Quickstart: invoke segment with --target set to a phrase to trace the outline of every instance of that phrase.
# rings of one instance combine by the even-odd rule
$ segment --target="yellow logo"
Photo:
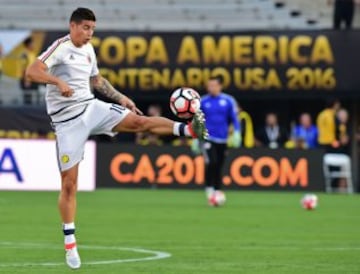
[[[64,154],[66,155],[62,155],[61,160],[61,162],[65,164],[66,163],[68,163],[70,159],[68,155]]]

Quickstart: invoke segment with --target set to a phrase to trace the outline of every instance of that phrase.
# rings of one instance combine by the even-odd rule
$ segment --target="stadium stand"
[[[98,18],[98,29],[115,30],[157,30],[170,31],[203,30],[214,31],[241,29],[311,29],[330,28],[332,24],[332,7],[327,4],[327,0],[206,0],[201,1],[183,0],[126,0],[122,1],[106,0],[87,1],[86,6],[94,10]],[[0,29],[36,29],[41,30],[62,29],[66,28],[69,13],[80,4],[70,0],[0,0]],[[354,25],[359,25],[357,21]]]

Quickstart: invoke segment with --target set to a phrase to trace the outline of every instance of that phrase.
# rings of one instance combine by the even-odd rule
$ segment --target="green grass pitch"
[[[308,212],[302,209],[299,203],[302,193],[256,192],[228,191],[226,206],[221,208],[211,208],[206,205],[203,191],[163,190],[118,190],[98,190],[92,193],[79,193],[78,200],[77,237],[84,266],[76,273],[179,274],[292,273],[342,273],[360,273],[360,200],[358,195],[333,195],[319,194],[320,205],[316,210]],[[50,192],[0,192],[0,273],[50,274],[55,273],[71,273],[64,263],[63,240],[56,202],[58,193]],[[128,250],[124,247],[159,251],[171,253],[172,257],[159,260],[130,262],[89,266],[88,262],[145,258],[151,255]]]

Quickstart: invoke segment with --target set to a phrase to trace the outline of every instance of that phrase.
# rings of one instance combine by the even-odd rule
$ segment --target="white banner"
[[[56,145],[54,140],[16,140],[0,139],[0,190],[32,190],[37,191],[60,190],[61,184],[60,175],[57,164],[56,153]],[[96,142],[88,141],[85,146],[85,151],[84,158],[80,165],[78,183],[78,190],[83,191],[92,191],[95,189],[96,171]]]

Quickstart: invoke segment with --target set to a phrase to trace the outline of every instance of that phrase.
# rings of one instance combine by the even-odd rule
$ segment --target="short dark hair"
[[[340,102],[338,99],[333,97],[329,97],[328,99],[327,97],[325,104],[327,109],[328,108],[332,108],[336,105],[335,104],[341,103]]]
[[[73,11],[73,12],[70,18],[70,22],[81,23],[82,20],[96,21],[96,19],[95,15],[93,11],[89,9],[81,7],[80,7]]]
[[[221,86],[223,84],[223,80],[222,77],[218,76],[213,76],[209,78],[209,82],[210,80],[214,80],[217,81]]]

